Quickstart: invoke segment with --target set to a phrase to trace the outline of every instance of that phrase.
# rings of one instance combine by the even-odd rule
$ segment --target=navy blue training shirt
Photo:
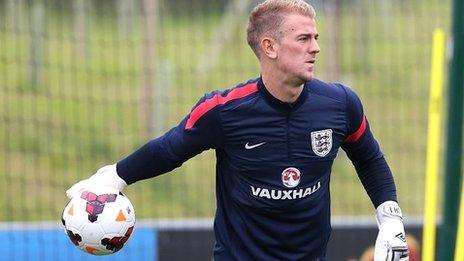
[[[388,200],[396,200],[396,189],[391,172],[376,141],[371,132],[359,98],[351,89],[340,84],[328,83],[313,79],[306,83],[301,94],[293,104],[284,103],[272,96],[264,86],[262,79],[258,78],[224,91],[216,91],[205,95],[180,124],[162,136],[152,140],[117,164],[117,173],[129,184],[171,171],[190,158],[208,149],[216,149],[216,187],[217,207],[214,225],[216,241],[214,248],[214,260],[325,260],[326,247],[331,232],[330,219],[330,198],[329,185],[332,166],[340,147],[345,151],[355,167],[361,181],[375,207]]]

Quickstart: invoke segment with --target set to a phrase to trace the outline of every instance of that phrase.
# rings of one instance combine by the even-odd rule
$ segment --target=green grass
[[[117,161],[150,139],[177,124],[189,111],[202,94],[213,89],[223,89],[260,74],[255,57],[246,45],[243,24],[233,30],[235,37],[224,46],[218,58],[220,62],[203,76],[199,77],[198,59],[208,54],[215,27],[220,22],[220,15],[210,15],[179,19],[164,15],[156,35],[153,65],[154,93],[160,97],[153,106],[155,127],[155,133],[145,133],[140,104],[143,76],[143,39],[139,18],[126,39],[120,35],[112,18],[91,14],[87,37],[80,48],[73,38],[71,21],[54,11],[47,19],[43,48],[42,76],[36,84],[29,81],[30,48],[33,41],[26,28],[17,33],[5,23],[0,29],[0,166],[1,191],[4,197],[0,198],[0,221],[57,219],[66,201],[65,190],[78,180],[89,176],[100,166]],[[379,4],[370,4],[368,16],[356,16],[355,9],[346,8],[342,18],[340,60],[341,74],[339,80],[354,88],[362,99],[372,128],[393,170],[399,192],[399,198],[405,214],[416,215],[422,212],[427,116],[431,39],[434,26],[447,28],[448,20],[430,19],[429,13],[439,13],[441,17],[449,17],[449,4],[421,1],[415,5],[394,1],[391,16],[383,16]],[[213,215],[215,203],[214,180],[214,152],[209,151],[183,164],[181,168],[155,179],[138,183],[129,187],[127,193],[133,202],[139,218],[158,217],[201,217]],[[342,151],[333,168],[332,181],[332,212],[337,215],[372,214],[372,207],[358,180],[351,164]],[[320,44],[322,49],[317,67],[317,77],[325,80],[328,56],[326,32],[328,28],[325,14],[322,10],[318,15],[318,25],[321,36]]]

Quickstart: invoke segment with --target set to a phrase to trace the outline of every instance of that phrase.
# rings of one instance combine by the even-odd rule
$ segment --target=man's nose
[[[310,52],[311,53],[318,53],[320,52],[320,48],[317,42],[317,40],[313,40],[315,41],[311,41]]]

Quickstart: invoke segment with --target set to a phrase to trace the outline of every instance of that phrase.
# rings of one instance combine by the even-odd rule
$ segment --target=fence
[[[122,0],[114,1],[2,0],[0,4],[0,172],[1,207],[0,221],[5,222],[58,220],[66,200],[64,191],[77,180],[87,177],[101,166],[117,161],[150,139],[163,133],[182,119],[203,93],[215,89],[224,89],[259,75],[258,64],[245,39],[245,26],[248,13],[258,1],[252,0],[204,0],[186,1],[150,0],[136,1]],[[316,68],[316,77],[328,81],[340,81],[354,88],[361,98],[372,128],[394,173],[403,212],[407,215],[421,215],[423,206],[428,92],[432,32],[435,27],[449,28],[450,2],[434,0],[386,1],[353,0],[347,1],[319,1],[312,2],[316,9],[321,51]],[[214,180],[214,152],[208,151],[184,164],[181,168],[155,179],[137,183],[126,190],[136,209],[138,218],[208,218],[213,216],[215,207]],[[342,151],[333,168],[332,179],[332,213],[337,216],[372,215],[373,209],[348,159]]]

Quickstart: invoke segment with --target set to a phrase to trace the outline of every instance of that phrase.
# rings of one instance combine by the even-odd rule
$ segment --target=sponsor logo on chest
[[[304,198],[312,194],[320,189],[321,184],[319,180],[315,185],[305,188],[290,190],[282,190],[262,188],[251,186],[251,190],[253,195],[257,197],[270,199],[277,200],[288,200],[299,199]]]
[[[283,185],[288,188],[293,188],[297,186],[300,182],[301,175],[300,171],[296,168],[292,167],[289,167],[284,170],[281,175]]]
[[[263,188],[257,187],[251,185],[251,191],[254,196],[261,198],[265,198],[275,200],[287,200],[300,199],[309,196],[320,189],[321,185],[320,180],[317,183],[309,187],[297,189],[290,189],[284,190]],[[293,167],[289,167],[284,170],[281,174],[282,183],[285,187],[289,188],[293,188],[299,185],[301,178],[301,173],[298,169]]]

